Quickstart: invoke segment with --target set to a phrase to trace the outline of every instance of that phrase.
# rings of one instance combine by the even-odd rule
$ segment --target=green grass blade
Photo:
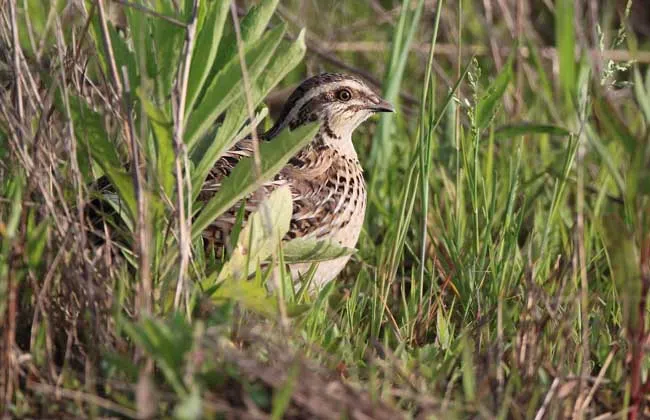
[[[188,82],[186,102],[186,113],[191,112],[197,99],[199,94],[203,88],[211,71],[220,43],[226,19],[229,13],[229,1],[211,2],[203,26],[198,34],[195,48],[194,49]]]
[[[252,43],[257,40],[262,35],[275,11],[279,0],[262,0],[259,4],[252,6],[240,24],[242,39],[245,45]],[[212,71],[217,72],[221,70],[225,64],[232,60],[235,56],[237,51],[237,43],[234,31],[231,30],[224,36],[215,61]],[[229,3],[225,0],[224,3]]]

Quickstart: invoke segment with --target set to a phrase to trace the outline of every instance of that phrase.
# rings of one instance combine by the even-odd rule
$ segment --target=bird
[[[255,210],[261,199],[275,189],[285,185],[289,187],[292,197],[292,212],[289,230],[283,239],[307,238],[330,241],[343,247],[354,248],[358,241],[365,216],[367,193],[362,167],[352,141],[352,134],[363,122],[376,113],[394,112],[394,107],[361,79],[354,75],[338,73],[322,73],[304,80],[289,96],[273,126],[259,136],[259,141],[270,142],[284,130],[292,130],[311,122],[319,121],[320,127],[312,141],[291,158],[278,174],[245,200],[245,217]],[[207,200],[219,191],[222,182],[241,159],[253,155],[253,139],[249,137],[237,143],[216,161],[201,189],[199,200]],[[224,249],[236,221],[241,203],[220,216],[204,230],[203,236],[213,249]],[[319,263],[312,278],[311,289],[320,289],[334,279],[344,268],[351,256],[347,255]],[[298,263],[289,266],[294,281],[302,279],[311,266],[306,263]]]

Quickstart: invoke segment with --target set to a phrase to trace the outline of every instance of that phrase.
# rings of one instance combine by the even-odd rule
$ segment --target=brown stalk
[[[126,120],[124,129],[130,144],[131,152],[132,178],[136,198],[137,208],[136,233],[136,251],[138,259],[138,269],[140,280],[140,286],[138,290],[138,304],[136,308],[140,313],[151,314],[151,298],[153,292],[150,273],[149,236],[149,232],[147,220],[147,204],[143,186],[144,178],[142,173],[141,154],[141,149],[137,140],[134,127],[130,81],[127,72],[126,66],[121,67],[124,84],[124,97],[123,104],[126,115]]]
[[[188,198],[187,211],[185,207],[185,188],[187,188],[187,196],[191,198],[191,179],[189,172],[187,152],[183,138],[185,129],[185,108],[190,67],[195,40],[199,0],[193,0],[192,14],[189,22],[186,27],[184,46],[172,95],[172,102],[174,118],[174,126],[173,135],[175,158],[175,170],[177,197],[177,204],[179,232],[179,270],[174,301],[174,308],[178,309],[185,282],[185,273],[190,259],[191,210],[191,202]]]
[[[122,96],[122,85],[119,77],[112,46],[110,35],[108,29],[106,15],[104,5],[104,0],[97,0],[98,11],[103,45],[107,55],[110,75],[112,83],[118,98]]]

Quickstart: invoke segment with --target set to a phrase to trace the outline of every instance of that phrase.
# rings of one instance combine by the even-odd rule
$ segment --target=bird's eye
[[[342,89],[337,92],[337,98],[342,101],[347,101],[351,99],[351,92],[347,89]]]

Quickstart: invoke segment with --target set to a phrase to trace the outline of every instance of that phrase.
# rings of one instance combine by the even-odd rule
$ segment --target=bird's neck
[[[334,128],[327,118],[321,120],[321,126],[319,131],[315,136],[313,140],[306,149],[317,149],[321,147],[326,147],[334,149],[344,158],[351,158],[357,161],[358,157],[352,142],[352,132],[348,130],[342,132]],[[297,120],[292,122],[284,121],[279,121],[267,132],[262,136],[264,139],[269,140],[276,136],[286,127],[292,130],[310,121]]]
[[[318,147],[327,147],[336,151],[343,158],[356,160],[357,162],[358,158],[356,151],[352,142],[351,133],[339,135],[333,135],[333,133],[328,131],[324,125],[317,134],[312,142],[312,145]]]

